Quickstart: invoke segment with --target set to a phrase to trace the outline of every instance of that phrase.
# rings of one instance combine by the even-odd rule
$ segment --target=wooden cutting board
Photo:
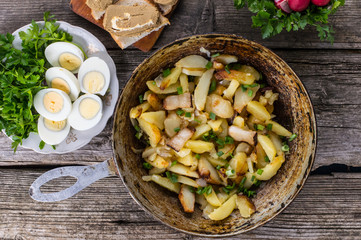
[[[91,9],[85,4],[86,0],[71,0],[70,3],[70,8],[71,8],[73,12],[89,21],[102,28],[103,30],[103,16],[101,19],[97,20],[94,19],[91,14]],[[146,52],[150,51],[156,42],[164,28],[163,26],[162,28],[157,31],[155,31],[133,44],[133,46],[139,49],[144,52]],[[171,13],[165,16],[169,18],[171,14]]]

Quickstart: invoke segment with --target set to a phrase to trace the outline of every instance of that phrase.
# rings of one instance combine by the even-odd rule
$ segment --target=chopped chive
[[[177,164],[177,160],[176,160],[171,163],[171,167]]]
[[[153,167],[150,163],[146,162],[144,162],[143,165],[144,168],[149,170],[153,168]]]
[[[273,124],[267,124],[266,128],[267,128],[268,131],[271,131],[273,126]]]
[[[186,112],[185,115],[185,117],[190,118],[192,117],[190,116],[192,116],[190,112]]]
[[[226,175],[229,177],[233,177],[235,174],[235,170],[233,169],[229,169],[226,171]]]
[[[245,176],[241,181],[241,183],[239,184],[244,185],[245,182],[247,178]]]
[[[213,58],[220,56],[220,53],[217,53],[210,56]]]
[[[156,85],[156,82],[154,81],[151,83],[154,85]]]
[[[231,193],[230,192],[230,190],[225,187],[223,187],[222,190],[227,194]]]
[[[227,165],[226,163],[224,167],[227,168],[229,167],[229,163],[227,163]]]
[[[260,131],[264,130],[265,127],[262,125],[258,124],[256,125],[257,129],[256,127],[257,130],[262,130]]]
[[[225,139],[225,144],[233,144],[234,143],[234,139],[230,136],[226,136]]]
[[[220,145],[219,146],[219,148],[224,148],[225,143],[224,142],[222,139],[218,138],[216,141],[216,144]]]
[[[258,175],[262,175],[263,171],[262,169],[258,169],[257,172]]]
[[[55,150],[56,150],[56,146],[55,145],[51,145],[52,149]]]
[[[174,132],[179,132],[180,131],[180,127],[176,127],[178,128],[174,128]]]
[[[179,116],[183,114],[185,112],[181,109],[178,109],[176,112],[178,116],[179,114]]]
[[[269,163],[270,161],[269,157],[267,156],[264,157],[265,162]]]
[[[230,70],[229,69],[229,65],[226,65],[225,67],[225,71],[229,74],[231,74]]]
[[[209,93],[211,93],[215,91],[216,90],[216,86],[217,84],[216,80],[213,79],[211,82],[210,88],[209,89]]]
[[[216,167],[217,170],[220,170],[221,168],[220,164],[219,166],[218,164]]]
[[[206,63],[206,68],[207,70],[211,69],[213,65],[211,61],[208,61],[207,65]]]
[[[138,132],[140,131],[140,127],[138,125],[134,125],[135,130]]]
[[[291,135],[289,139],[290,142],[294,140],[297,136],[298,135],[294,133],[294,134]]]
[[[261,85],[260,83],[260,88],[263,88],[267,85],[263,83]],[[262,76],[262,75],[261,74],[261,76]],[[260,78],[260,80],[261,80],[261,79]]]
[[[225,154],[221,151],[220,151],[216,153],[218,154],[217,155],[220,157]]]
[[[137,132],[135,135],[137,139],[140,139],[142,137],[142,133],[141,132]]]
[[[201,121],[196,118],[193,120],[197,122],[197,123],[201,123]]]
[[[256,187],[260,186],[262,182],[257,179],[254,184]]]
[[[209,195],[212,193],[212,189],[213,190],[211,185],[210,185],[206,187],[206,194]]]
[[[252,183],[255,179],[255,176],[253,175],[251,179]]]
[[[209,114],[210,119],[215,120],[216,118],[216,114],[212,112],[211,111],[210,116]]]
[[[168,171],[166,173],[167,178],[170,179],[171,182],[174,183],[178,182],[178,175],[175,174]]]
[[[142,104],[144,102],[143,97],[143,95],[139,95],[139,102]]]
[[[240,70],[241,68],[241,64],[237,63],[234,63],[230,65],[230,68],[234,70]]]
[[[163,72],[163,77],[166,77],[170,75],[171,73],[171,71],[169,67],[167,70],[166,68]]]
[[[197,160],[198,159],[199,161],[200,157],[200,154],[197,153],[195,156]]]
[[[181,86],[177,88],[177,91],[178,95],[184,94],[183,93],[183,88]]]
[[[289,150],[289,146],[286,144],[282,146],[281,149],[283,152],[288,152]]]
[[[234,158],[234,155],[231,153],[228,155],[232,158]]]
[[[194,193],[195,192],[195,188],[191,186],[188,186],[188,187],[190,191],[190,192]]]
[[[245,85],[241,85],[242,92],[246,92],[247,91],[247,87]]]
[[[250,88],[248,91],[248,96],[251,97],[252,97],[253,93],[253,92]]]

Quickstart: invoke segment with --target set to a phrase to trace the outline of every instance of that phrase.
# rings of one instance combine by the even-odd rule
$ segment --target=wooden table
[[[306,86],[313,101],[318,122],[318,150],[312,173],[298,197],[285,211],[264,226],[232,239],[254,239],[259,238],[284,239],[288,238],[303,239],[360,239],[361,229],[361,96],[361,2],[357,0],[347,0],[345,5],[331,20],[335,27],[336,36],[334,45],[320,41],[313,29],[308,28],[303,32],[285,33],[268,40],[262,40],[258,29],[251,29],[251,14],[245,10],[237,11],[233,6],[233,0],[183,0],[175,12],[171,20],[172,25],[166,28],[153,51],[178,38],[201,33],[227,33],[236,34],[258,42],[272,49],[292,67]],[[30,150],[20,148],[14,156],[10,147],[11,141],[1,133],[0,138],[0,239],[200,239],[176,231],[160,223],[140,208],[130,196],[119,178],[110,178],[99,181],[72,198],[58,203],[36,203],[28,195],[29,186],[36,178],[46,171],[58,166],[73,165],[88,165],[98,163],[111,157],[111,120],[107,127],[86,146],[72,153],[60,155],[40,155]],[[58,19],[84,28],[91,32],[103,42],[116,64],[121,88],[123,88],[132,71],[142,60],[150,55],[131,48],[124,51],[120,50],[107,33],[76,15],[70,10],[68,0],[24,0],[20,1],[2,0],[0,6],[0,29],[2,33],[11,32],[35,19],[40,21],[44,11],[51,11]],[[62,189],[71,184],[73,179],[66,179],[61,181],[53,181],[49,186],[54,189]]]

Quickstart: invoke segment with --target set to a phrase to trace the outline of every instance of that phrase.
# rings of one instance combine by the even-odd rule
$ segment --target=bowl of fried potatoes
[[[114,157],[122,179],[133,198],[156,218],[171,227],[187,233],[201,236],[214,237],[230,236],[251,230],[269,221],[287,207],[300,191],[310,173],[314,159],[316,144],[316,122],[311,102],[305,88],[299,78],[285,62],[270,50],[254,42],[232,35],[211,34],[194,36],[176,41],[160,49],[136,68],[120,96],[114,118],[113,133]]]

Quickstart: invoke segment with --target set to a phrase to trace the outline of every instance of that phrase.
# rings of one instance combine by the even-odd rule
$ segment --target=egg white
[[[71,100],[74,101],[78,98],[80,91],[80,85],[78,80],[73,73],[68,70],[64,68],[58,67],[52,67],[47,70],[45,76],[48,86],[52,87],[52,80],[56,78],[60,78],[64,80],[68,85],[70,89],[70,91],[69,95]]]
[[[66,138],[70,131],[70,125],[68,121],[67,121],[65,126],[62,130],[58,131],[53,131],[47,128],[44,123],[44,117],[42,116],[40,116],[38,120],[38,133],[41,140],[50,145],[56,145],[60,143]]]

